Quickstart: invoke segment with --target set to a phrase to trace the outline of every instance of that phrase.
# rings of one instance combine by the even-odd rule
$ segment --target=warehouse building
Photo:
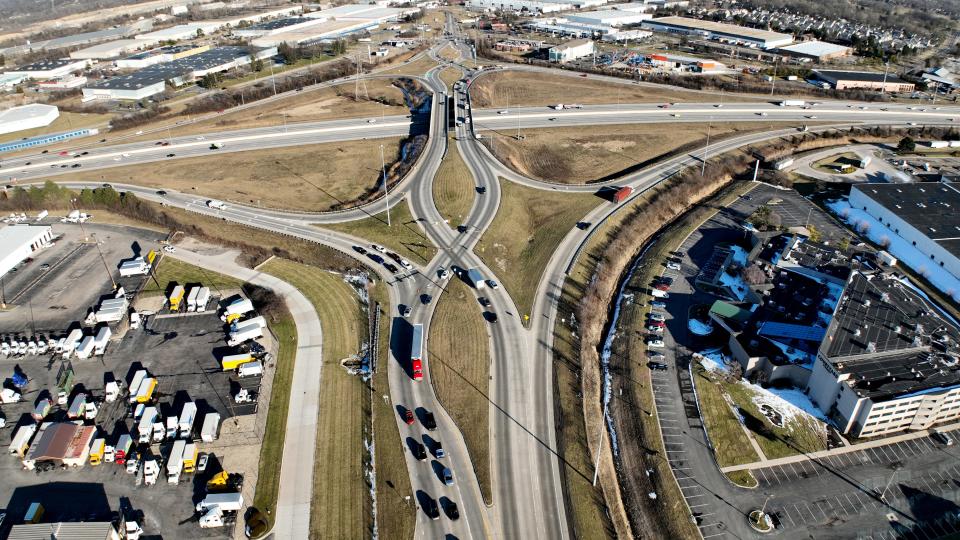
[[[588,39],[581,39],[579,40],[574,40],[552,47],[548,51],[548,57],[551,62],[559,62],[561,63],[592,55],[594,52],[594,44],[592,40]]]
[[[32,523],[13,525],[6,540],[122,540],[121,536],[114,525],[110,522],[57,522],[55,523]]]
[[[916,272],[946,272],[955,279],[960,279],[960,215],[957,211],[960,206],[960,192],[953,183],[921,182],[912,184],[874,183],[852,186],[848,203],[855,210],[864,212],[888,230],[889,251],[913,249],[919,252],[919,256],[915,257],[893,253],[899,258],[901,263],[913,266]]]
[[[142,34],[135,35],[135,38],[141,40],[152,40],[156,43],[167,41],[177,41],[196,38],[199,35],[208,35],[215,32],[224,26],[224,23],[219,21],[210,21],[208,22],[201,22],[178,25],[171,27]]]
[[[228,46],[211,49],[201,53],[185,57],[166,63],[153,65],[130,74],[115,77],[96,82],[83,89],[83,100],[138,100],[163,92],[167,83],[178,86],[192,82],[208,74],[222,72],[251,63],[252,59],[246,47],[236,46]],[[254,56],[259,59],[268,58],[277,54],[276,48],[269,48],[258,51]]]
[[[825,70],[814,70],[814,74],[821,80],[838,90],[853,89],[861,89],[885,92],[913,92],[915,88],[914,84],[899,78],[896,74],[888,73],[847,71]]]
[[[147,47],[155,45],[158,42],[154,40],[130,39],[123,39],[95,45],[84,49],[78,50],[70,53],[70,57],[74,59],[91,60],[102,60],[113,59]]]
[[[115,61],[115,64],[118,69],[142,69],[154,65],[169,62],[204,52],[208,51],[211,47],[208,45],[199,46],[185,45],[177,46],[166,46],[141,52]]]
[[[643,23],[641,22],[651,19],[652,15],[639,12],[635,12],[618,10],[602,10],[598,11],[590,11],[578,13],[571,13],[565,17],[573,22],[614,27]]]
[[[11,225],[0,229],[0,276],[2,276],[29,257],[36,251],[49,245],[53,237],[52,228],[47,226]]]
[[[55,106],[43,104],[29,104],[8,109],[0,112],[0,134],[10,133],[47,126],[56,120],[59,116],[59,109]]]
[[[803,60],[817,62],[827,62],[838,58],[853,55],[853,48],[815,40],[811,40],[783,47],[777,48],[775,52],[791,57]]]
[[[307,17],[293,17],[273,20],[260,23],[244,28],[237,29],[233,31],[234,35],[248,38],[272,35],[285,32],[294,31],[309,27],[324,22],[326,17],[315,18]]]
[[[675,33],[700,36],[704,38],[749,47],[768,49],[784,46],[793,42],[793,35],[704,20],[672,16],[648,20],[642,23],[644,28],[657,32]]]
[[[870,437],[897,432],[923,430],[960,418],[960,368],[958,362],[960,331],[949,318],[940,316],[938,309],[890,275],[854,272],[848,282],[819,350],[807,387],[807,392],[813,402],[837,425],[840,432],[855,437]]]
[[[521,12],[544,14],[573,9],[575,7],[569,4],[548,1],[542,2],[534,0],[467,0],[466,5],[468,9],[483,11]]]
[[[77,71],[83,71],[88,65],[87,60],[79,60],[68,58],[63,59],[49,60],[38,61],[12,70],[6,71],[5,74],[10,75],[21,75],[33,80],[45,80],[63,77]]]
[[[341,20],[327,20],[318,24],[296,30],[256,38],[251,41],[252,45],[259,47],[276,47],[283,43],[299,45],[306,45],[328,41],[333,41],[349,35],[378,27],[380,23],[371,21]]]

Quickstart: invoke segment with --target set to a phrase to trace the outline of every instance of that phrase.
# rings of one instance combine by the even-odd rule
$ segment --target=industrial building
[[[543,14],[556,12],[573,9],[575,8],[569,4],[560,3],[549,1],[542,2],[534,0],[467,0],[466,7],[473,10],[486,11],[522,12]]]
[[[32,253],[49,245],[53,238],[52,228],[47,226],[11,225],[0,229],[0,276],[2,276],[29,257]]]
[[[548,51],[548,57],[551,62],[559,62],[561,63],[592,55],[594,52],[594,44],[592,40],[588,39],[581,39],[579,40],[574,40],[552,47]]]
[[[375,4],[349,4],[305,14],[305,17],[329,20],[374,22],[378,23],[395,22],[400,20],[407,15],[419,12],[419,8],[388,8],[379,6]]]
[[[47,126],[56,120],[59,116],[59,109],[55,106],[43,104],[29,104],[8,109],[0,112],[0,134],[10,133]]]
[[[841,432],[856,437],[868,437],[897,432],[929,429],[935,425],[960,418],[960,368],[958,362],[960,331],[947,317],[940,316],[938,310],[892,276],[880,274],[866,275],[855,271],[847,284],[821,346],[807,386],[807,392],[811,399],[838,427]]]
[[[602,10],[567,14],[566,18],[571,21],[581,23],[614,27],[637,24],[641,23],[645,20],[651,19],[652,15],[640,12],[617,10]]]
[[[99,81],[83,89],[83,101],[102,99],[107,100],[138,100],[163,92],[167,83],[177,86],[189,83],[210,73],[222,72],[251,63],[252,59],[247,48],[238,46],[230,46],[211,49],[201,53],[185,57],[166,63],[153,65],[130,74]],[[276,48],[269,48],[258,51],[254,56],[259,59],[268,58],[277,54]]]
[[[13,525],[6,540],[121,540],[121,535],[111,522],[58,522],[54,523],[30,523]]]
[[[63,77],[77,71],[83,71],[88,65],[87,60],[79,60],[68,58],[63,59],[49,60],[38,61],[12,70],[6,71],[5,74],[10,75],[21,75],[33,80],[45,80]]]
[[[292,18],[287,18],[271,20],[247,27],[234,30],[233,34],[237,36],[248,38],[273,35],[280,33],[294,31],[309,27],[323,22],[328,19],[324,17],[320,18],[302,17],[294,17]]]
[[[788,45],[794,41],[792,34],[787,34],[698,19],[671,16],[648,20],[642,23],[644,28],[658,32],[674,33],[699,36],[708,39],[750,47],[769,49]]]
[[[87,76],[72,76],[54,79],[37,83],[37,88],[44,91],[65,90],[82,87],[87,83]]]
[[[115,64],[118,69],[142,69],[157,64],[169,62],[204,52],[208,51],[211,47],[208,45],[197,46],[187,45],[172,45],[141,52],[115,61]]]
[[[157,40],[131,39],[123,39],[100,44],[86,48],[71,52],[69,56],[74,59],[91,60],[102,60],[113,59],[156,44]]]
[[[807,61],[822,62],[827,62],[839,58],[852,55],[854,49],[844,46],[815,40],[811,40],[777,48],[775,52],[791,57]]]
[[[71,48],[123,38],[139,32],[143,32],[152,28],[152,19],[143,19],[124,26],[119,26],[96,31],[77,34],[46,40],[34,41],[0,50],[0,53],[8,58],[15,56],[37,51]]]
[[[318,24],[296,30],[259,37],[252,40],[251,44],[258,47],[276,47],[283,43],[299,45],[307,45],[327,41],[333,41],[355,33],[370,29],[376,28],[380,23],[372,21],[342,20],[327,20]]]
[[[0,75],[0,89],[5,90],[12,90],[18,85],[24,82],[28,77],[21,74],[16,74],[4,73]]]
[[[822,70],[813,70],[818,79],[838,90],[853,89],[862,89],[886,92],[913,92],[915,88],[914,84],[901,79],[895,74],[890,73]]]
[[[224,23],[217,21],[206,21],[179,25],[142,34],[135,35],[135,38],[139,40],[152,40],[156,43],[167,41],[177,41],[195,38],[199,35],[207,35],[215,32],[223,27]]]
[[[97,427],[73,423],[54,423],[49,422],[41,424],[40,429],[23,460],[24,467],[33,470],[39,462],[51,462],[58,466],[77,467],[84,466],[88,459],[91,443],[97,432]]]
[[[960,217],[957,211],[960,206],[960,192],[953,183],[922,182],[913,184],[875,183],[852,186],[848,202],[853,209],[861,210],[877,221],[888,230],[890,249],[894,250],[901,246],[913,248],[921,255],[915,259],[902,254],[898,256],[902,263],[915,266],[923,264],[924,268],[913,268],[918,272],[946,272],[956,279],[960,279]]]

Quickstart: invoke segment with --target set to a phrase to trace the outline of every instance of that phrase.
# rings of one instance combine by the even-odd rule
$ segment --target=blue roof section
[[[6,152],[59,142],[67,139],[95,134],[98,130],[89,128],[85,128],[66,132],[38,136],[6,143],[0,144],[0,152]]]
[[[826,332],[826,328],[815,326],[798,325],[778,322],[766,321],[761,326],[758,332],[759,335],[770,338],[787,338],[808,341],[821,342],[825,336]]]

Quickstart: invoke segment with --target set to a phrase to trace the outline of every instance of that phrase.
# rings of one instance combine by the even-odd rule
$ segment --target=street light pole
[[[604,424],[606,420],[607,410],[607,403],[605,400],[598,437],[598,448],[596,454],[594,475],[592,485],[596,487],[599,471],[599,462],[604,440]]]
[[[385,169],[384,151],[384,147],[381,143],[380,148],[382,171],[382,178],[384,189],[385,202],[386,206],[387,214],[387,221],[388,227],[391,227],[390,207],[389,203],[388,192],[387,177]]]
[[[706,143],[703,153],[702,164],[701,176],[705,176],[705,169],[707,158],[707,152],[710,142],[710,138],[712,122],[712,116],[709,116],[708,127]]]

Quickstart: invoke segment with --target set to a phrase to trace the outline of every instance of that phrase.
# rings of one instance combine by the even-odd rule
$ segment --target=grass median
[[[452,92],[453,85],[464,76],[461,70],[456,68],[446,68],[441,71],[439,75],[440,79],[444,82],[448,89],[448,90]]]
[[[592,194],[574,194],[543,190],[523,186],[500,178],[502,194],[500,205],[494,221],[483,235],[475,251],[489,268],[497,274],[515,302],[521,316],[530,314],[537,285],[550,258],[565,235],[592,209],[607,202]]]
[[[347,373],[340,361],[358,353],[366,333],[366,317],[358,296],[352,287],[343,281],[342,276],[314,267],[275,258],[261,266],[260,270],[286,281],[306,296],[319,314],[323,335],[322,359],[323,363],[320,385],[320,400],[315,459],[311,466],[313,474],[313,494],[310,524],[311,537],[364,538],[372,526],[372,509],[365,480],[365,426],[369,417],[369,392],[360,377]]]
[[[453,137],[448,139],[448,150],[437,172],[432,185],[434,201],[439,212],[451,227],[455,227],[463,222],[469,213],[476,195],[475,182],[473,176],[460,155]]]
[[[390,225],[388,225],[387,211],[363,219],[346,222],[322,225],[321,227],[349,234],[365,240],[385,246],[408,260],[420,264],[424,264],[430,261],[437,252],[436,248],[427,237],[413,216],[405,199],[390,208]]]
[[[429,336],[430,377],[438,398],[463,434],[478,480],[483,498],[489,504],[492,500],[489,439],[489,390],[490,366],[489,337],[486,324],[482,317],[480,307],[467,285],[454,278],[441,296],[431,321]]]

